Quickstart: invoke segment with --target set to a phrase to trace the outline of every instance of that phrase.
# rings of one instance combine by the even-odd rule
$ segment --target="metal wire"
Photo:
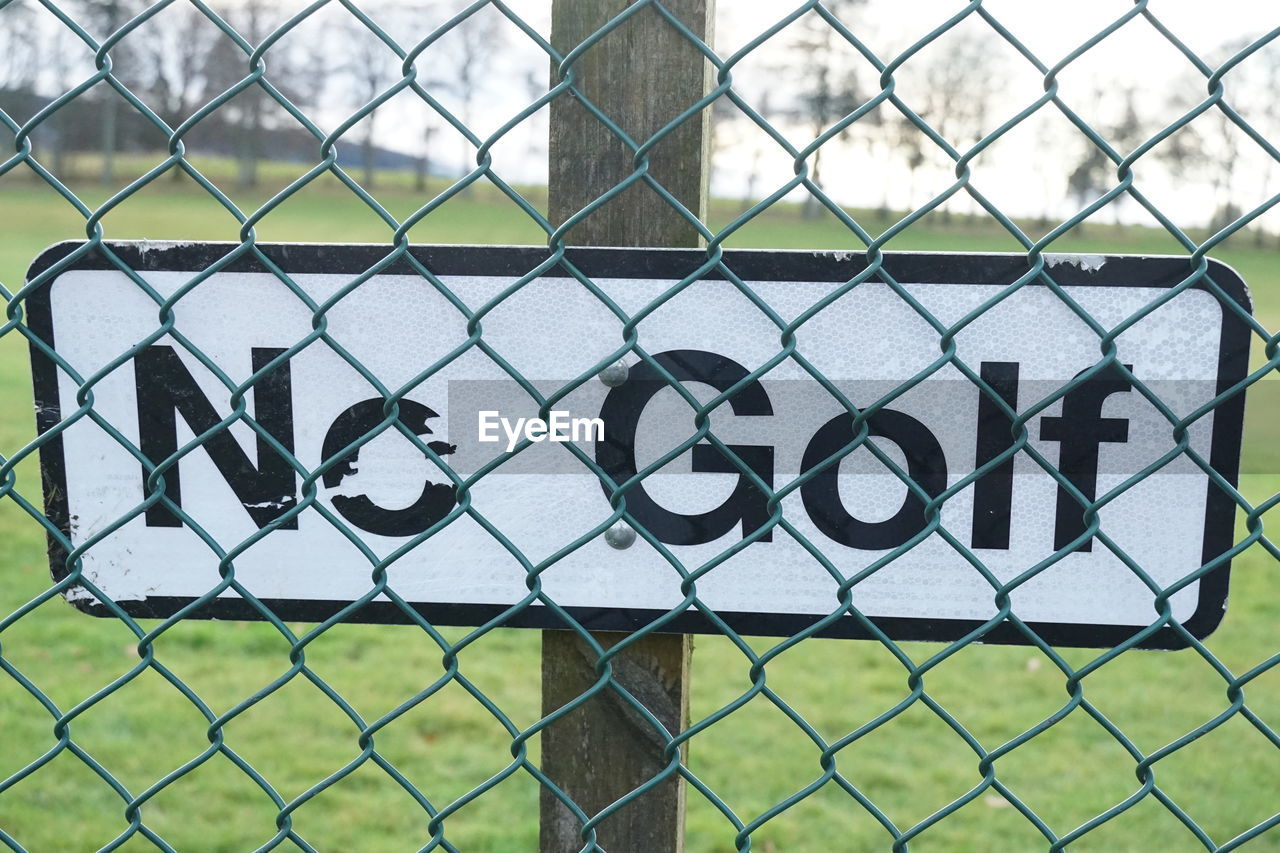
[[[1241,671],[1231,669],[1172,617],[1171,595],[1252,548],[1280,559],[1280,549],[1264,535],[1262,517],[1280,502],[1280,493],[1254,505],[1190,445],[1189,426],[1280,367],[1280,338],[1234,303],[1210,277],[1207,254],[1280,202],[1275,195],[1197,242],[1134,183],[1133,165],[1202,114],[1219,113],[1278,162],[1280,149],[1232,108],[1222,77],[1280,35],[1276,28],[1214,67],[1189,48],[1141,0],[1053,66],[1043,61],[978,0],[972,0],[897,55],[881,56],[818,0],[798,4],[732,55],[722,57],[656,0],[640,0],[565,56],[501,0],[482,0],[463,7],[435,32],[411,44],[382,28],[354,2],[314,2],[254,44],[202,0],[189,2],[244,53],[243,77],[174,127],[118,76],[112,50],[178,0],[154,2],[99,41],[67,5],[39,0],[66,31],[93,51],[96,71],[22,122],[0,110],[16,149],[0,165],[0,177],[28,169],[83,219],[85,244],[21,287],[0,287],[8,308],[0,336],[19,336],[79,388],[58,425],[0,460],[0,497],[64,550],[67,575],[0,620],[0,635],[23,621],[47,618],[43,606],[76,585],[94,592],[136,639],[139,657],[127,670],[68,709],[58,704],[0,648],[0,669],[41,705],[54,725],[45,752],[0,783],[0,797],[66,755],[84,764],[123,804],[124,827],[104,851],[143,839],[161,851],[175,849],[143,820],[154,797],[221,756],[254,783],[276,810],[275,835],[259,849],[318,849],[294,828],[295,810],[370,765],[386,773],[428,816],[425,849],[459,850],[446,833],[454,814],[517,774],[528,774],[584,821],[583,844],[594,846],[596,823],[543,775],[530,744],[544,728],[609,689],[658,729],[666,742],[667,769],[609,809],[615,811],[675,775],[722,814],[730,827],[716,849],[750,850],[760,828],[820,790],[835,786],[877,822],[894,852],[985,795],[997,793],[1037,830],[1049,851],[1060,851],[1141,804],[1159,803],[1186,829],[1189,842],[1210,851],[1234,850],[1252,841],[1275,844],[1276,815],[1229,839],[1214,839],[1156,782],[1155,763],[1232,721],[1248,723],[1274,750],[1280,735],[1246,704],[1244,689],[1280,663],[1278,652]],[[550,396],[523,382],[543,412],[623,356],[639,357],[674,386],[680,385],[646,349],[639,321],[712,270],[725,277],[775,323],[780,345],[773,357],[705,405],[679,388],[696,415],[697,433],[613,491],[611,516],[545,561],[533,561],[472,505],[469,491],[493,466],[466,478],[451,474],[459,499],[453,512],[386,558],[379,558],[343,520],[318,500],[318,481],[349,452],[394,429],[447,472],[447,463],[398,419],[399,401],[473,348],[521,381],[520,373],[485,341],[481,321],[507,297],[558,265],[569,271],[626,324],[619,347]],[[1026,423],[1081,384],[1106,371],[1117,371],[1167,418],[1176,445],[1159,463],[1186,456],[1240,509],[1246,532],[1225,555],[1163,588],[1100,527],[1097,512],[1151,473],[1147,468],[1091,501],[1030,446]],[[855,577],[844,578],[783,514],[782,500],[822,471],[816,467],[772,492],[710,429],[710,414],[742,388],[786,360],[800,366],[854,414],[855,441],[825,463],[826,468],[860,447],[870,451],[924,501],[927,524],[919,534]],[[1001,582],[941,523],[942,504],[1018,454],[1030,457],[1087,508],[1085,537],[1112,551],[1152,590],[1158,614],[1146,630],[1077,667],[1018,618],[1010,594],[1072,552],[1064,547],[1009,582]],[[575,96],[575,60],[638,13],[663,15],[673,38],[689,40],[717,70],[713,91],[647,140],[630,140],[614,120],[583,98],[582,103],[633,152],[633,175],[558,226],[493,168],[492,147],[553,100]],[[697,580],[733,555],[731,550],[700,566],[686,566],[626,511],[627,492],[699,441],[718,447],[768,498],[769,519],[754,539],[777,527],[791,535],[839,580],[838,603],[827,618],[759,653],[698,597]],[[272,524],[240,542],[219,542],[164,494],[163,475],[219,431],[244,423],[299,473],[303,497],[280,521],[310,512],[321,515],[368,558],[374,580],[368,592],[329,619],[301,630],[284,622],[236,579],[235,560],[278,527]],[[1197,285],[1208,289],[1265,343],[1264,360],[1240,383],[1187,417],[1178,416],[1121,362],[1116,338],[1178,294]],[[1058,95],[1062,70],[1130,22],[1154,28],[1204,77],[1203,94],[1194,107],[1128,153],[1117,148]],[[945,368],[957,369],[1012,418],[1019,436],[1011,448],[932,497],[868,439],[867,419],[896,396]],[[638,314],[628,315],[565,256],[565,234],[577,223],[636,182],[645,184],[685,215],[706,241],[706,263]],[[1122,197],[1140,205],[1186,251],[1186,279],[1114,328],[1103,327],[1056,282],[1044,254],[1059,238]],[[955,337],[984,312],[1032,283],[1050,288],[1099,339],[1099,359],[1091,369],[1019,415],[958,354]],[[803,147],[797,147],[733,86],[736,66],[806,13],[818,16],[878,72],[877,91]],[[665,137],[717,100],[727,100],[793,160],[794,176],[719,230],[696,219],[649,173],[647,154]],[[882,282],[929,324],[940,346],[934,363],[878,403],[860,410],[804,357],[796,333],[808,320],[865,282]],[[955,147],[898,94],[895,73],[963,22],[981,22],[1020,55],[1043,83],[1043,94],[967,147]],[[965,194],[1023,248],[1027,273],[955,324],[939,320],[885,269],[882,247],[961,193]],[[867,269],[787,323],[724,263],[723,245],[739,230],[798,188],[807,192],[864,246]],[[1062,115],[1114,165],[1114,185],[1094,201],[1035,240],[970,181],[973,160],[1042,109]],[[542,589],[541,575],[558,560],[620,520],[627,520],[680,574],[683,600],[662,618],[607,651]],[[879,235],[872,234],[810,177],[818,149],[882,107],[894,109],[954,164],[954,182]],[[467,306],[408,249],[412,227],[478,183],[491,184],[546,235],[547,260],[485,306]],[[932,535],[944,539],[989,582],[999,612],[967,636],[915,658],[855,606],[855,585]],[[454,640],[425,619],[386,581],[389,564],[464,514],[479,522],[524,568],[530,593],[505,613]],[[245,396],[265,374],[309,347],[329,347],[385,398],[384,420],[339,455],[308,469],[249,415]],[[698,608],[743,656],[751,683],[736,699],[701,717],[685,731],[667,734],[638,699],[611,681],[612,661],[623,648],[689,608]],[[399,387],[389,387],[328,333],[328,312],[392,264],[409,265],[466,317],[466,331],[448,355]],[[1228,703],[1218,715],[1155,751],[1144,751],[1086,695],[1084,680],[1160,629],[1173,629],[1219,678]],[[209,277],[247,257],[271,271],[312,312],[312,331],[243,383],[236,382],[175,325],[174,305]],[[407,217],[397,218],[337,162],[343,135],[404,91],[417,96],[474,147],[474,168]],[[437,98],[415,61],[435,42],[485,10],[500,14],[544,53],[558,70],[552,85],[488,136],[482,136]],[[536,602],[590,642],[598,657],[596,686],[558,713],[523,726],[467,676],[460,654]],[[906,689],[901,701],[834,741],[822,734],[765,681],[768,666],[848,614],[855,617],[900,666]],[[104,217],[174,169],[182,172],[239,223],[239,244],[169,298],[158,293],[108,246]],[[1061,674],[1068,698],[1054,713],[991,749],[925,689],[925,677],[999,625],[1013,625]],[[208,545],[223,581],[177,614],[153,624],[140,624],[82,575],[83,554],[156,504],[164,505]],[[225,384],[233,412],[166,459],[148,459],[128,437],[94,408],[96,385],[162,337],[175,342]],[[341,6],[401,61],[399,78],[327,133],[272,82],[263,54],[325,6]],[[298,192],[327,175],[338,181],[392,232],[383,259],[319,304],[257,245],[256,227]],[[106,258],[156,304],[160,320],[151,334],[92,375],[82,376],[27,325],[25,300],[64,270],[89,255]],[[319,637],[373,600],[388,598],[440,648],[444,667],[438,678],[389,712],[371,720],[308,664],[308,649]],[[996,772],[999,761],[1069,717],[1082,713],[1098,723],[1131,758],[1139,788],[1072,829],[1050,826]],[[20,490],[17,468],[72,423],[95,422],[147,468],[149,498],[84,542],[73,543],[45,513],[28,482]],[[913,710],[928,709],[971,751],[979,774],[968,790],[913,825],[898,825],[838,762],[838,753]],[[816,746],[820,773],[808,785],[756,814],[741,815],[680,758],[681,749],[753,700],[769,702]],[[452,687],[465,691],[501,727],[510,743],[510,763],[461,797],[434,802],[374,746],[376,736],[417,706]],[[185,137],[239,94],[257,89],[314,138],[315,164],[260,206],[244,209],[189,159]],[[208,748],[139,791],[126,785],[71,735],[76,720],[149,673],[166,680],[205,719]],[[157,656],[154,641],[228,589],[250,604],[288,645],[287,668],[274,679],[218,712]],[[299,679],[314,685],[353,725],[359,752],[348,764],[289,799],[227,742],[225,728],[259,703]],[[86,202],[50,167],[35,139],[43,124],[92,88],[107,86],[168,140],[166,157],[97,206]],[[0,825],[0,840],[15,852],[27,849]],[[581,463],[608,482],[593,460],[580,453]]]

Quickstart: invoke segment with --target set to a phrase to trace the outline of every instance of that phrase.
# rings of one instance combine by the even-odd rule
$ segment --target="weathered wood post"
[[[705,95],[712,83],[713,68],[692,44],[652,9],[642,9],[582,55],[573,65],[578,90],[636,141],[645,140]],[[610,689],[543,731],[541,766],[545,773],[591,817],[658,774],[665,766],[659,734]],[[631,152],[576,100],[564,95],[550,104],[549,213],[552,223],[562,223],[634,172]],[[686,635],[650,635],[613,658],[613,676],[673,733],[687,728],[692,640]],[[568,232],[568,245],[696,247],[701,242],[696,230],[649,187],[637,183]],[[684,782],[671,778],[600,823],[596,841],[611,853],[678,853],[683,850]],[[705,109],[659,143],[650,154],[650,174],[690,210],[705,220],[709,171],[710,113]],[[595,654],[571,631],[542,632],[542,710],[547,715],[581,695],[596,681]],[[627,0],[553,0],[552,43],[563,56],[633,4]],[[544,788],[541,798],[541,853],[568,853],[582,849],[581,823]],[[712,42],[714,0],[664,0],[663,6],[706,43]],[[627,635],[598,632],[594,638],[607,649]],[[558,81],[558,68],[552,67],[552,82]]]

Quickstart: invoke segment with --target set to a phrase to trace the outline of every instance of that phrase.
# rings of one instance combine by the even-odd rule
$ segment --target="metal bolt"
[[[619,550],[624,550],[630,547],[635,541],[637,537],[636,531],[625,522],[620,520],[605,531],[604,537],[608,545]]]
[[[629,367],[622,361],[620,360],[601,371],[598,375],[599,380],[605,385],[612,388],[621,386],[627,381],[629,373]]]

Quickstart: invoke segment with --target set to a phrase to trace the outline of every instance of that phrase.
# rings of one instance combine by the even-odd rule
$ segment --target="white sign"
[[[723,267],[679,288],[707,259],[698,251],[581,249],[535,276],[549,253],[538,248],[424,247],[368,276],[388,250],[371,246],[258,246],[288,281],[249,255],[227,262],[231,245],[110,244],[114,259],[69,243],[49,249],[32,268],[29,323],[69,370],[32,348],[39,426],[57,437],[42,447],[48,513],[82,555],[82,578],[133,615],[163,616],[218,588],[219,596],[195,616],[255,617],[223,573],[285,619],[320,619],[367,597],[351,621],[407,621],[376,580],[428,618],[444,624],[563,625],[544,602],[554,601],[592,629],[633,629],[680,609],[663,630],[714,630],[703,611],[713,611],[741,633],[791,634],[832,615],[825,636],[868,636],[846,603],[897,639],[954,639],[990,622],[985,641],[1026,642],[1006,611],[1054,644],[1112,646],[1151,626],[1143,646],[1183,645],[1169,618],[1201,637],[1218,625],[1225,606],[1234,506],[1205,470],[1236,480],[1244,398],[1230,394],[1186,424],[1184,449],[1151,394],[1178,420],[1199,411],[1246,375],[1249,335],[1237,312],[1250,304],[1240,279],[1221,264],[1116,336],[1112,358],[1098,336],[1163,298],[1192,273],[1185,258],[1052,257],[1042,276],[1029,276],[1024,256],[917,254],[887,256],[883,273],[848,286],[867,266],[859,255],[804,252],[726,252]],[[77,585],[67,597],[91,613],[107,613],[96,593]],[[52,548],[55,577],[67,575],[66,553]]]

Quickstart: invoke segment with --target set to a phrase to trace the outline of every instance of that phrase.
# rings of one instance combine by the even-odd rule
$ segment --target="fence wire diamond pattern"
[[[543,25],[518,4],[487,0],[438,12],[438,28],[400,31],[374,3],[324,0],[283,12],[271,3],[0,1],[0,32],[37,15],[41,39],[93,57],[87,76],[20,107],[0,110],[14,149],[0,164],[0,199],[17,214],[34,187],[82,226],[83,245],[29,281],[0,283],[8,308],[0,339],[71,378],[79,392],[37,437],[6,428],[0,470],[5,572],[27,567],[0,601],[1,718],[0,839],[11,849],[527,849],[536,833],[538,789],[549,787],[582,823],[583,849],[595,849],[597,823],[541,772],[537,735],[594,696],[611,691],[657,728],[669,765],[617,804],[614,812],[676,776],[688,787],[692,850],[819,849],[829,831],[879,849],[997,849],[1279,849],[1280,736],[1265,718],[1277,708],[1275,645],[1199,641],[1173,618],[1170,597],[1235,558],[1238,572],[1273,577],[1280,550],[1264,533],[1264,517],[1280,500],[1275,481],[1240,489],[1190,446],[1189,426],[1263,381],[1280,365],[1279,339],[1213,282],[1207,257],[1271,211],[1280,194],[1230,215],[1203,235],[1148,194],[1134,167],[1196,122],[1221,121],[1269,160],[1280,162],[1275,140],[1233,105],[1231,73],[1273,46],[1280,28],[1240,45],[1222,62],[1202,59],[1146,0],[1124,9],[1058,60],[1036,54],[984,0],[961,4],[907,46],[885,54],[869,43],[857,2],[770,5],[771,21],[728,56],[700,40],[668,4],[639,0],[569,52],[554,50]],[[704,404],[684,389],[698,432],[769,496],[767,531],[796,538],[840,580],[830,617],[784,640],[744,639],[698,598],[697,580],[733,553],[701,566],[676,566],[685,607],[699,608],[718,628],[697,668],[694,721],[685,731],[663,731],[639,699],[610,679],[618,652],[669,619],[665,616],[607,651],[542,589],[540,574],[623,519],[632,482],[614,485],[611,514],[550,559],[536,563],[486,520],[467,494],[480,476],[453,478],[459,501],[447,518],[384,559],[319,498],[319,481],[352,450],[396,431],[448,473],[448,462],[399,418],[399,401],[462,354],[475,350],[522,378],[483,335],[483,319],[502,302],[468,306],[408,247],[415,226],[476,200],[513,212],[545,238],[545,261],[513,284],[508,295],[559,266],[603,301],[606,293],[572,263],[573,227],[633,185],[649,188],[682,214],[705,242],[705,264],[635,317],[608,303],[626,326],[616,349],[551,396],[536,396],[543,410],[623,357],[640,359],[680,386],[646,349],[642,319],[711,271],[728,278],[777,325],[779,349],[750,379],[788,361],[825,382],[796,340],[801,325],[865,282],[883,282],[918,313],[938,337],[937,360],[912,383],[954,367],[1000,407],[1008,406],[962,357],[954,339],[981,311],[950,325],[938,319],[888,272],[883,248],[961,202],[1025,255],[1026,272],[982,307],[987,310],[1031,283],[1050,287],[1099,339],[1096,367],[1015,416],[1015,445],[933,497],[867,437],[865,410],[844,399],[859,434],[837,458],[865,447],[926,503],[927,529],[855,577],[842,577],[784,516],[781,501],[817,471],[771,490],[711,431],[711,416],[731,395]],[[1129,560],[1156,603],[1150,628],[1105,652],[1056,649],[1018,619],[1011,592],[1066,555],[1058,551],[1006,584],[941,524],[940,506],[1018,453],[1074,490],[1028,442],[1027,422],[1101,371],[1117,371],[1168,419],[1175,445],[1158,464],[1186,456],[1238,507],[1242,526],[1230,551],[1167,588]],[[319,513],[370,560],[369,592],[318,625],[285,623],[235,576],[236,559],[275,531],[270,525],[241,542],[218,541],[164,494],[164,474],[233,424],[245,425],[298,473],[302,498],[283,518]],[[1183,419],[1123,364],[1117,338],[1192,286],[1211,291],[1259,338],[1248,378]],[[602,40],[621,36],[642,16],[657,16],[704,56],[714,78],[705,97],[649,139],[633,139],[576,88],[575,65]],[[1185,280],[1115,327],[1100,325],[1058,285],[1045,254],[1121,203],[1144,213],[1186,257]],[[524,566],[529,596],[475,630],[444,629],[426,620],[387,582],[390,563],[464,514],[476,519]],[[407,266],[465,316],[467,332],[450,355],[397,388],[369,370],[328,331],[328,313],[382,270]],[[802,193],[866,257],[866,269],[789,324],[737,277],[724,257],[725,242]],[[384,420],[341,453],[310,469],[250,415],[247,397],[276,368],[309,347],[330,348],[386,401]],[[81,555],[159,503],[203,536],[223,580],[172,618],[136,621],[81,574]],[[998,613],[957,643],[897,643],[857,610],[857,584],[928,537],[942,537],[989,582]],[[313,331],[239,383],[181,333],[173,308],[217,271],[245,260],[272,272],[312,313]],[[1129,142],[1091,124],[1063,93],[1063,76],[1119,31],[1142,27],[1161,38],[1200,78],[1192,103],[1156,132]],[[226,417],[165,459],[150,459],[95,407],[95,386],[161,338],[171,340],[226,385]],[[631,175],[565,222],[552,222],[528,180],[505,179],[494,153],[558,100],[577,97],[634,155]],[[725,110],[791,160],[792,175],[714,225],[683,206],[647,168],[653,147],[706,110]],[[72,263],[103,258],[157,305],[155,331],[93,375],[80,375],[28,324],[27,299]],[[1027,122],[1049,113],[1068,122],[1106,163],[1106,186],[1038,237],[980,188],[974,165]],[[113,223],[176,171],[235,223],[237,243],[172,296],[164,297],[110,245]],[[1010,74],[1035,81],[1043,92],[964,141],[931,122],[898,82],[904,72],[961,29],[977,27],[1018,59]],[[97,423],[148,470],[148,499],[77,544],[43,510],[37,460],[41,446],[81,420]],[[384,230],[382,258],[323,302],[314,301],[258,238],[297,198],[324,181],[340,184]],[[816,174],[819,155],[862,126],[884,126],[886,114],[951,166],[951,177],[928,199],[876,231]],[[735,73],[768,45],[805,26],[860,58],[860,97],[828,108],[820,130],[799,142],[798,122],[735,85]],[[339,153],[404,97],[426,106],[439,131],[466,141],[468,165],[403,212]],[[551,81],[482,131],[466,98],[447,93],[424,56],[483,20],[546,59]],[[193,141],[221,116],[259,109],[302,129],[309,158],[264,199],[206,171]],[[175,110],[133,81],[159,22],[181,10],[237,57],[237,70],[203,101]],[[545,605],[595,648],[598,683],[558,713],[542,718],[527,697],[530,635],[500,630],[516,611]],[[93,99],[119,130],[139,127],[166,150],[139,175],[104,189],[76,181],[57,156],[56,117]],[[322,14],[361,28],[313,73],[336,76],[344,62],[393,67],[349,113],[307,97],[297,75],[274,74],[294,36]],[[983,718],[964,684],[1013,667],[1031,683],[1052,685],[999,720]],[[1025,757],[1041,747],[1058,755],[1056,771],[1129,777],[1095,797],[1039,779]],[[386,643],[342,626],[374,599],[392,601],[417,629]],[[266,625],[193,624],[184,617],[232,589]],[[1097,522],[1097,512],[1151,472],[1143,471],[1085,506],[1096,545],[1126,555]],[[115,618],[91,622],[56,600],[77,585],[95,594]],[[876,641],[834,645],[813,636],[850,613]],[[1133,651],[1146,636],[1171,627],[1190,648],[1168,656]],[[37,536],[48,536],[67,569],[55,583],[43,577]],[[370,660],[418,642],[410,665],[380,676]],[[187,737],[167,753],[148,729],[159,712]],[[392,804],[391,836],[380,837],[362,788]],[[1030,649],[978,647],[985,634],[1014,625]],[[1191,711],[1142,705],[1143,690],[1166,698],[1188,692]],[[206,798],[218,802],[226,837],[193,816]],[[485,757],[469,768],[447,766],[471,740]],[[770,761],[790,749],[800,768],[772,779]],[[1231,813],[1233,767],[1253,796]],[[5,236],[6,252],[29,259],[42,248]],[[813,695],[846,707],[842,716],[809,701],[812,680],[825,682]],[[1275,618],[1267,602],[1241,611],[1240,620]],[[1201,806],[1202,787],[1223,784],[1228,792]],[[757,735],[718,735],[747,719]],[[680,446],[640,473],[649,475],[687,449]],[[847,695],[871,680],[883,686],[861,698]],[[1220,761],[1197,752],[1197,741],[1221,750]],[[935,762],[943,782],[921,782]],[[344,820],[366,835],[343,836]],[[588,455],[580,462],[609,479]]]

